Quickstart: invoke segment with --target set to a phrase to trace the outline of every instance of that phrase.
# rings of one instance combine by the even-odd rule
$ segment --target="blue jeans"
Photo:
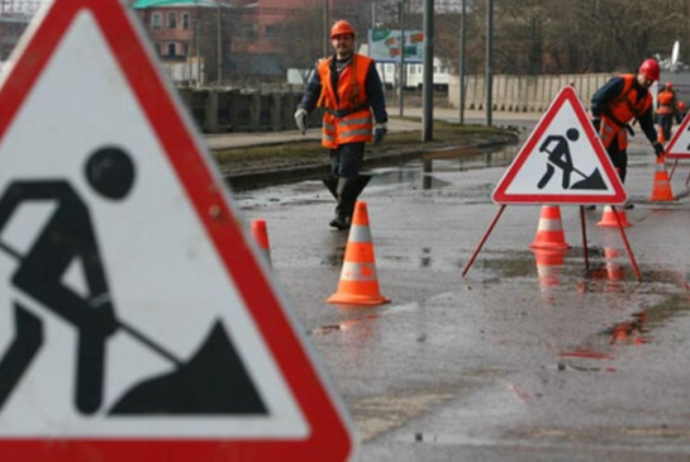
[[[365,142],[356,142],[340,145],[338,148],[330,150],[331,169],[331,174],[336,177],[349,178],[357,177],[362,166],[365,146]]]

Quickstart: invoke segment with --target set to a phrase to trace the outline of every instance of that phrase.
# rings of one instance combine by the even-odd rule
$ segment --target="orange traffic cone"
[[[356,305],[377,305],[391,302],[381,295],[376,272],[374,250],[369,225],[367,207],[365,201],[357,201],[349,234],[342,271],[337,292],[327,299],[328,303]]]
[[[252,232],[255,240],[258,244],[269,266],[272,266],[269,242],[267,230],[266,221],[262,219],[255,219],[252,223]]]
[[[534,249],[541,249],[562,250],[572,247],[566,243],[562,226],[560,208],[556,206],[543,205],[542,208],[535,241],[529,246]]]
[[[603,213],[602,218],[597,224],[597,226],[602,227],[618,227],[618,222],[616,219],[616,213],[620,220],[622,227],[628,227],[632,226],[628,221],[626,212],[623,210],[617,210],[614,212],[611,206],[605,206]]]
[[[665,158],[663,155],[657,157],[652,194],[649,199],[650,202],[663,201],[674,201],[675,198],[671,188],[670,179],[666,169]]]

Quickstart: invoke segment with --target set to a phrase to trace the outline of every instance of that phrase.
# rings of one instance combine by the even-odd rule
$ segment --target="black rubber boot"
[[[338,177],[333,175],[332,175],[322,179],[323,184],[327,187],[327,188],[333,196],[336,201],[338,200],[338,191],[337,193]]]
[[[339,176],[331,175],[322,179],[323,184],[324,184],[337,202],[338,199],[338,182]],[[359,191],[357,192],[357,196],[359,196],[370,180],[372,175],[358,175],[356,179],[360,187]]]
[[[330,221],[329,225],[340,230],[349,229],[356,200],[359,195],[363,190],[371,177],[367,175],[361,175],[353,178],[339,178],[336,191],[338,203],[335,210],[335,217]]]

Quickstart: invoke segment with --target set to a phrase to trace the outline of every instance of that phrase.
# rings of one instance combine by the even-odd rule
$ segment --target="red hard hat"
[[[331,39],[338,35],[342,35],[351,34],[354,38],[355,34],[355,30],[349,22],[345,20],[338,20],[333,26],[331,30]]]
[[[666,85],[665,84],[667,90],[671,90],[673,89],[673,85],[672,82],[667,82]]]
[[[660,74],[660,68],[658,62],[654,59],[645,59],[641,65],[638,71],[648,79],[648,80],[655,81],[659,80]]]
[[[685,110],[687,106],[686,105],[683,101],[679,101],[677,105],[679,111],[683,111]]]

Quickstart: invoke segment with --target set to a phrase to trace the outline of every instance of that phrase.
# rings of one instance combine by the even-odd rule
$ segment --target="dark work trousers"
[[[673,122],[673,114],[658,114],[657,116],[663,135],[664,142],[670,141],[672,124]]]
[[[624,148],[622,151],[619,147],[617,137],[614,138],[610,146],[608,147],[607,152],[614,166],[617,170],[622,183],[624,184],[627,172],[628,157],[627,152]]]
[[[365,142],[356,142],[341,145],[336,149],[330,149],[331,170],[331,174],[336,177],[349,178],[357,177],[363,162]]]

